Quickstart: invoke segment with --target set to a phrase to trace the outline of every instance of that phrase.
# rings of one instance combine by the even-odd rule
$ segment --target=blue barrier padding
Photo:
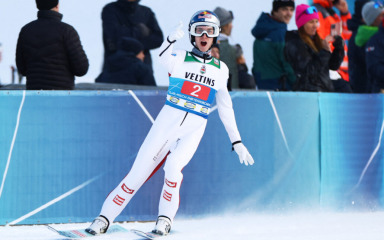
[[[321,167],[322,177],[321,193],[323,206],[328,207],[345,209],[346,208],[358,208],[377,209],[383,207],[380,203],[380,191],[383,187],[383,147],[381,142],[381,138],[383,122],[383,96],[378,94],[367,95],[349,94],[323,94],[320,98],[321,126],[321,152],[322,156]]]
[[[381,144],[358,189],[350,196],[346,194],[355,184],[374,149],[378,146],[383,118],[383,95],[355,95],[285,92],[231,92],[239,130],[243,141],[256,161],[250,168],[240,164],[236,153],[231,151],[231,143],[216,110],[210,114],[205,134],[195,155],[183,171],[184,177],[180,195],[181,199],[178,217],[197,216],[228,211],[262,211],[291,210],[327,207],[348,208],[354,200],[354,208],[383,209],[383,149]],[[129,91],[0,91],[0,179],[4,184],[0,202],[0,226],[8,223],[20,224],[82,222],[89,221],[98,215],[105,198],[129,171],[138,150],[152,124],[150,120]],[[151,220],[156,219],[164,172],[161,168],[138,192],[116,221]],[[154,119],[165,103],[166,91],[144,90],[137,90],[133,92]],[[16,132],[19,108],[20,112],[19,126]],[[12,149],[12,140],[15,135],[15,141]],[[23,93],[25,97],[22,105]]]

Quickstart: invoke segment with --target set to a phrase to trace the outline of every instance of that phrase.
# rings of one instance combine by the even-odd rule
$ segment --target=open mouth
[[[201,41],[201,44],[204,48],[207,44],[207,42],[203,41]]]

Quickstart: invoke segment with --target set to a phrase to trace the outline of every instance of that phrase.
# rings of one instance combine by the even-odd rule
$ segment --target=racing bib
[[[166,104],[182,110],[196,114],[205,118],[207,118],[209,114],[210,109],[215,97],[217,91],[213,88],[199,83],[183,79],[170,77],[170,84],[168,89],[167,98]]]

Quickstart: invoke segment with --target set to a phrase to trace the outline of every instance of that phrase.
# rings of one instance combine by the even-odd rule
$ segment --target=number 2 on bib
[[[200,84],[188,81],[184,81],[184,83],[181,90],[181,93],[197,98],[205,101],[208,99],[211,88],[208,87]]]

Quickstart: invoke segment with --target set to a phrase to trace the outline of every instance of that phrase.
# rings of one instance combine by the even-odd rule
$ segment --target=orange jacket
[[[330,35],[334,36],[335,35],[340,35],[346,41],[350,39],[352,32],[348,30],[347,25],[347,20],[352,18],[351,13],[343,14],[339,17],[336,12],[332,8],[333,6],[330,0],[313,0],[314,5],[316,6],[318,10],[320,27],[318,29],[318,33],[320,37],[324,39]],[[344,80],[349,81],[348,68],[347,44],[345,44],[345,56],[343,61],[338,71]],[[331,50],[333,51],[333,45],[330,43]]]

